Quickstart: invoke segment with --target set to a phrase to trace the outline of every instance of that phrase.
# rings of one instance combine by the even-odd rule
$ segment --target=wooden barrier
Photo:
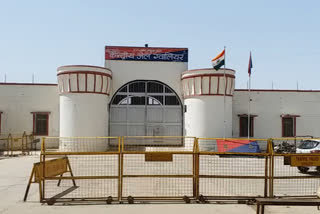
[[[73,178],[74,176],[71,167],[70,163],[67,157],[62,157],[64,158],[61,158],[45,161],[45,175],[48,177],[53,177],[58,176],[62,177],[64,173],[69,172],[70,172],[74,186],[76,186],[75,180]],[[42,201],[43,197],[42,189],[43,175],[43,170],[44,168],[43,163],[37,162],[39,163],[34,163],[32,170],[26,190],[24,197],[24,201],[26,201],[31,184],[32,183],[38,183],[39,185],[40,201]],[[58,186],[60,186],[61,180],[60,178],[57,185]]]

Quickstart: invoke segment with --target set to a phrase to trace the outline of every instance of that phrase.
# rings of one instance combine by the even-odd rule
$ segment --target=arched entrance
[[[182,136],[182,104],[176,93],[167,85],[158,81],[137,80],[128,83],[120,88],[113,96],[110,103],[109,132],[109,136]]]

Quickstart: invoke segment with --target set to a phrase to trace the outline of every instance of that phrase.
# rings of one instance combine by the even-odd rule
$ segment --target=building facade
[[[248,137],[248,104],[249,94],[247,90],[241,89],[234,89],[236,76],[236,72],[231,69],[221,69],[217,71],[211,68],[188,70],[188,48],[162,48],[106,46],[105,51],[105,66],[71,65],[59,67],[57,74],[58,84],[50,84],[0,83],[0,128],[1,134],[28,132],[40,137],[45,136],[59,136],[63,137],[82,136],[184,136],[207,137]],[[251,90],[250,136],[256,138],[306,136],[320,136],[320,91],[286,90]]]

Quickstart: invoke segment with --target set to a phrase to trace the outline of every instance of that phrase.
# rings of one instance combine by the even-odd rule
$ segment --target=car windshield
[[[300,145],[297,147],[300,149],[312,149],[318,146],[319,144],[320,143],[316,141],[312,141],[308,140],[306,141],[302,141]]]

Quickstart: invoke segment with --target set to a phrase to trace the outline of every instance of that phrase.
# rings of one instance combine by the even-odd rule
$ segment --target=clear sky
[[[246,88],[248,77],[247,71],[249,54],[252,50],[253,66],[251,82],[253,88],[271,89],[273,81],[273,89],[297,89],[297,82],[300,89],[320,89],[320,0],[299,1],[295,0],[235,0],[231,1],[199,0],[163,0],[159,1],[145,0],[49,0],[0,0],[0,81],[4,80],[5,72],[7,77],[7,82],[31,82],[34,72],[36,82],[47,83],[56,83],[56,70],[58,66],[72,64],[84,64],[104,66],[104,45],[143,46],[146,42],[151,47],[189,47],[189,69],[211,67],[211,61],[226,45],[226,66],[236,70],[236,88]]]

